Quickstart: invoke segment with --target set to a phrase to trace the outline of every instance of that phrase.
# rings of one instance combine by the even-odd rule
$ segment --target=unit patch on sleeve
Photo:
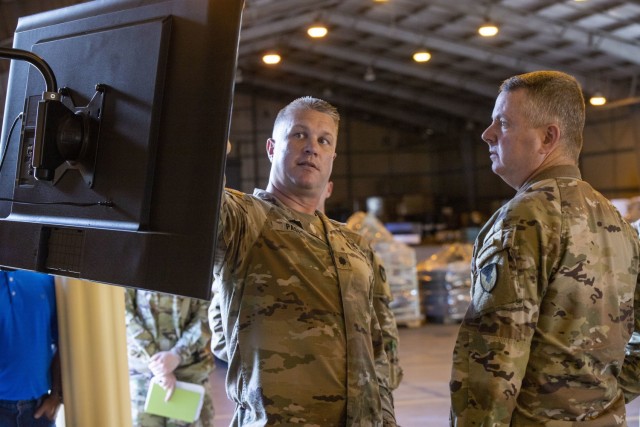
[[[497,283],[498,276],[497,263],[492,263],[483,267],[480,271],[480,283],[484,292],[491,293]]]

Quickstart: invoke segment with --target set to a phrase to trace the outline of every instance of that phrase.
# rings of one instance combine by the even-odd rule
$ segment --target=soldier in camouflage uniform
[[[399,363],[398,350],[399,336],[395,317],[389,306],[392,299],[391,291],[382,262],[369,245],[362,237],[358,236],[357,242],[365,252],[369,254],[375,274],[374,295],[373,306],[381,328],[384,347],[389,363],[388,382],[391,390],[395,390],[399,385],[403,376],[403,371]],[[216,283],[212,285],[213,297],[208,312],[209,322],[212,333],[211,347],[214,355],[219,359],[228,362],[220,306],[220,299]],[[317,209],[324,213],[324,202],[331,194],[333,182],[329,181],[324,192],[326,196],[321,199]]]
[[[637,352],[625,356],[625,347],[634,329],[634,295],[637,303],[640,247],[637,235],[608,200],[582,180],[577,164],[582,143],[585,109],[581,90],[575,78],[559,72],[541,71],[512,77],[502,84],[493,112],[493,122],[481,136],[489,146],[493,171],[517,191],[515,196],[492,216],[477,237],[472,264],[472,301],[460,328],[455,347],[450,385],[452,403],[451,426],[571,426],[600,427],[625,426],[625,404],[619,374],[624,363],[637,363]],[[638,376],[627,380],[638,385]]]
[[[207,301],[143,290],[125,289],[125,300],[126,324],[133,427],[205,427],[212,426],[214,413],[209,386],[209,376],[213,366],[213,358],[209,348],[211,334],[207,324]],[[199,420],[193,423],[189,423],[144,413],[144,405],[151,378],[155,375],[164,389],[172,390],[176,380],[200,384],[205,388],[204,402]]]
[[[335,154],[339,116],[334,107],[324,101],[306,97],[295,100],[279,112],[274,125],[273,136],[267,140],[267,152],[272,164],[267,191],[256,190],[252,196],[228,189],[223,194],[214,274],[218,292],[229,365],[227,376],[227,395],[237,404],[232,426],[292,425],[317,426],[396,426],[388,380],[389,368],[379,324],[373,307],[375,274],[369,255],[354,240],[357,235],[342,224],[329,219],[316,208],[330,175]]]

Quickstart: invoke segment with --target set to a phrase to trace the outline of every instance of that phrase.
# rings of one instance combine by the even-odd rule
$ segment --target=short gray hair
[[[577,80],[571,75],[557,71],[536,71],[528,73],[517,75],[507,79],[500,85],[500,92],[508,92],[523,89],[527,91],[528,113],[530,123],[534,126],[542,126],[552,121],[557,122],[560,128],[565,150],[577,162],[583,143],[583,134],[585,119],[585,103],[581,87]]]

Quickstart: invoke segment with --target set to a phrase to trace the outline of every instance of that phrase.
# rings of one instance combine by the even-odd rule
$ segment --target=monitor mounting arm
[[[45,79],[46,89],[37,105],[35,136],[31,161],[34,178],[38,180],[57,182],[68,169],[78,169],[89,188],[93,186],[99,131],[104,103],[105,85],[97,84],[94,95],[86,107],[74,107],[69,88],[62,88],[58,90],[55,75],[44,59],[29,51],[10,48],[0,48],[0,58],[26,61],[35,66]]]

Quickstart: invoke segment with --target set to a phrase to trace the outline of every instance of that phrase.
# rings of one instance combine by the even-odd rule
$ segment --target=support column
[[[64,412],[60,414],[59,419],[64,415],[64,424],[58,419],[58,426],[131,427],[131,417],[124,306],[124,288],[65,277],[56,277],[56,292],[64,403]]]

